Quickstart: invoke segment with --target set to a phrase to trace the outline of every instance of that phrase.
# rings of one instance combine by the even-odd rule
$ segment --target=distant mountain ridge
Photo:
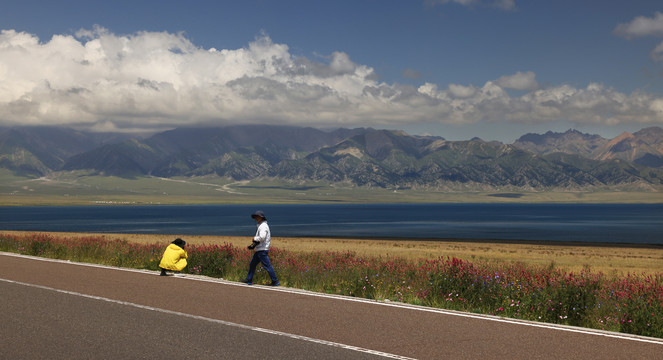
[[[663,129],[655,127],[609,139],[570,130],[564,133],[526,134],[511,145],[474,139],[466,141],[448,141],[438,136],[413,136],[401,131],[378,130],[370,128],[344,129],[325,131],[308,127],[249,125],[206,128],[180,128],[159,133],[145,139],[120,137],[116,134],[89,134],[63,128],[0,128],[0,166],[27,176],[41,176],[58,171],[91,170],[101,175],[170,177],[177,176],[197,176],[213,174],[238,180],[273,178],[295,181],[311,180],[388,188],[487,189],[583,189],[598,186],[621,186],[643,188],[655,188],[663,185]]]
[[[220,176],[229,176],[235,178],[259,177],[266,169],[283,160],[300,158],[322,147],[332,145],[364,129],[342,129],[326,132],[312,128],[280,126],[266,126],[250,125],[213,128],[181,128],[160,133],[142,141],[133,139],[120,143],[112,144],[73,156],[62,166],[62,170],[91,169],[114,175],[152,175],[165,177],[209,173],[216,173]]]
[[[91,150],[106,143],[124,141],[128,136],[115,133],[94,133],[82,132],[60,127],[45,127],[26,127],[0,128],[0,168],[7,168],[21,175],[34,176],[40,176],[52,171],[60,169],[69,158],[83,152]]]
[[[583,134],[574,129],[563,133],[548,132],[542,135],[534,134],[526,134],[514,142],[514,146],[542,155],[558,152],[578,155],[595,160],[604,160],[619,159],[650,167],[663,167],[663,130],[659,127],[648,127],[632,134],[626,132],[613,139],[606,139],[598,135]]]

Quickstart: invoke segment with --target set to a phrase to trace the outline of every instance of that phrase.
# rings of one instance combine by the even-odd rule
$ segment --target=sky
[[[319,128],[360,127],[401,130],[414,135],[436,135],[451,140],[468,140],[475,137],[511,143],[526,133],[562,132],[572,129],[609,138],[655,125],[663,128],[663,3],[659,0],[604,1],[600,0],[345,0],[135,1],[40,1],[24,0],[5,3],[0,14],[0,126],[59,125],[87,131],[156,132],[178,127],[253,124],[308,126]]]

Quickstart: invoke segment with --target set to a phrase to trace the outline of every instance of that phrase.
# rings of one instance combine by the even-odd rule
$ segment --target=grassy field
[[[380,256],[384,258],[403,258],[411,260],[424,259],[434,259],[440,257],[453,257],[472,262],[480,262],[495,263],[506,262],[558,268],[570,272],[578,272],[585,269],[610,275],[620,276],[628,274],[663,274],[663,246],[630,246],[535,243],[455,240],[425,241],[413,241],[377,239],[317,238],[292,238],[276,237],[271,240],[274,247],[297,252],[328,251],[351,251],[363,256]],[[165,246],[179,236],[174,235],[114,234],[53,233],[54,235],[78,238],[93,236],[111,239],[120,239],[143,244],[161,243]],[[250,245],[250,237],[195,236],[180,236],[190,244],[205,245],[221,245],[226,243],[239,247]],[[1,231],[7,234],[29,234],[34,232]]]
[[[515,191],[507,189],[500,191],[481,191],[460,186],[448,189],[426,190],[358,187],[347,184],[330,184],[311,182],[296,183],[264,180],[256,181],[233,181],[215,176],[170,179],[151,177],[124,178],[99,176],[81,171],[56,173],[44,178],[34,179],[14,176],[7,169],[0,169],[0,206],[126,204],[183,204],[290,203],[496,203],[518,202],[523,203],[663,203],[663,189],[618,191],[614,189],[598,188],[585,191]]]

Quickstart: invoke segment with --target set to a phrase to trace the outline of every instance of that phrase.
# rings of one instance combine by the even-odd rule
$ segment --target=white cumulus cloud
[[[642,16],[637,17],[627,23],[620,24],[614,29],[614,33],[619,36],[629,39],[637,37],[650,36],[663,36],[663,13],[659,12],[656,12],[653,18],[649,18]]]
[[[6,30],[0,31],[0,125],[65,125],[77,128],[104,131],[128,131],[161,130],[180,126],[260,123],[317,126],[373,126],[406,127],[412,124],[432,122],[462,124],[481,122],[537,123],[566,120],[582,123],[612,124],[627,123],[663,123],[660,97],[641,91],[625,94],[599,83],[580,88],[562,84],[543,88],[538,84],[534,71],[520,72],[487,81],[482,85],[426,83],[418,87],[379,81],[372,67],[356,63],[345,52],[334,52],[317,60],[292,55],[287,45],[275,43],[265,33],[240,49],[204,49],[194,44],[181,33],[143,32],[127,35],[116,35],[100,26],[90,30],[81,30],[74,35],[56,35],[45,42],[28,33]],[[509,90],[525,92],[519,96],[510,95]]]
[[[501,77],[495,82],[500,86],[504,88],[518,90],[534,90],[539,86],[535,78],[536,76],[534,72],[529,71],[524,73],[518,71],[515,75],[503,76]]]
[[[624,38],[629,39],[648,36],[659,37],[663,37],[663,13],[657,11],[652,19],[642,16],[634,18],[631,22],[619,24],[614,30],[613,33]],[[663,62],[663,42],[661,42],[650,53],[652,60],[659,62]]]

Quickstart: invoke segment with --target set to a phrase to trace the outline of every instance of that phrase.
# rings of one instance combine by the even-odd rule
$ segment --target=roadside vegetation
[[[298,288],[319,292],[406,303],[514,318],[584,327],[663,338],[663,272],[606,274],[586,266],[578,271],[568,271],[551,263],[543,265],[513,261],[496,262],[479,259],[470,261],[450,256],[417,259],[398,256],[370,256],[351,251],[316,250],[297,251],[276,247],[270,250],[270,257],[283,286]],[[168,242],[139,242],[99,236],[56,236],[48,234],[6,234],[0,234],[0,250],[22,254],[123,267],[156,270],[163,251]],[[244,247],[230,243],[216,244],[193,244],[187,245],[188,265],[183,272],[237,281],[244,277],[252,252]],[[269,283],[269,278],[260,266],[254,281],[258,283]]]

